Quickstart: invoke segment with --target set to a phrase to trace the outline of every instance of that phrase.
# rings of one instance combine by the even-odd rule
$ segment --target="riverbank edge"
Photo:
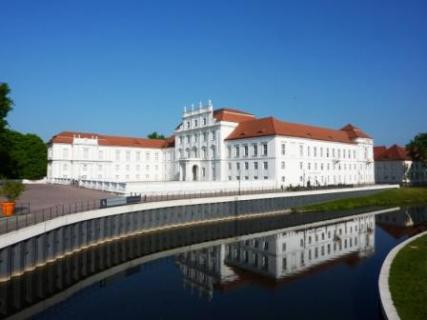
[[[399,320],[400,318],[396,308],[393,302],[389,284],[390,272],[392,264],[394,260],[397,255],[401,250],[412,242],[422,237],[427,235],[427,231],[425,231],[404,241],[392,249],[387,256],[382,265],[379,277],[378,284],[380,299],[383,315],[386,320]]]
[[[342,203],[347,202],[351,203],[359,199],[364,199],[368,197],[376,197],[380,196],[385,192],[407,192],[404,190],[412,190],[423,189],[427,196],[427,188],[423,187],[403,187],[405,188],[400,188],[384,190],[376,194],[367,196],[343,198],[343,199],[327,201],[322,203],[315,204],[299,207],[292,208],[292,211],[301,213],[310,212],[317,212],[336,211],[369,208],[385,208],[399,206],[412,206],[427,205],[427,198],[420,201],[415,201],[412,199],[410,194],[407,199],[404,199],[400,201],[387,204],[381,203],[380,201],[374,202],[364,205],[353,207],[342,205],[337,207],[336,203]]]

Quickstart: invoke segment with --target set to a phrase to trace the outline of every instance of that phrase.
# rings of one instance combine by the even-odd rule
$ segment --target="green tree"
[[[46,175],[47,161],[47,147],[41,138],[33,134],[23,134],[16,131],[8,130],[7,134],[10,148],[9,153],[10,159],[7,176],[8,178],[23,179],[38,179],[42,178]]]
[[[148,136],[149,139],[165,139],[165,136],[162,134],[160,134],[155,131],[151,133]]]
[[[10,89],[7,83],[0,83],[0,134],[2,131],[3,133],[6,128],[8,124],[6,118],[9,112],[12,110],[13,102],[8,96],[10,92]]]
[[[12,110],[13,102],[9,97],[10,90],[8,84],[4,83],[0,83],[0,178],[7,176],[7,174],[10,162],[9,151],[8,153],[9,143],[7,140],[7,128],[8,124],[6,118],[9,112]]]
[[[422,162],[423,164],[427,166],[427,132],[425,133],[421,133],[415,136],[406,147],[408,149],[409,153],[409,154],[413,160]]]

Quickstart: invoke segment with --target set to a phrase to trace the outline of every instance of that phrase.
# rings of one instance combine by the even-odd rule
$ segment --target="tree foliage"
[[[42,178],[46,175],[47,159],[47,146],[39,136],[32,134],[23,134],[9,129],[8,124],[6,119],[7,115],[12,109],[13,102],[9,96],[10,91],[9,86],[5,83],[1,83],[0,86],[0,177],[15,179],[38,179]]]
[[[5,83],[0,83],[0,178],[6,176],[7,176],[7,169],[10,159],[8,151],[8,143],[6,135],[6,130],[8,124],[6,118],[8,114],[12,109],[13,102],[8,96],[10,92],[9,86]]]
[[[42,178],[46,175],[47,161],[47,146],[39,136],[32,134],[23,134],[12,130],[8,130],[9,151],[10,159],[7,177],[17,179],[38,179]]]
[[[148,136],[149,139],[165,139],[165,136],[162,134],[160,134],[155,131],[151,133]]]
[[[406,147],[408,149],[410,157],[415,161],[419,161],[427,165],[427,132],[423,133],[421,133],[415,136]]]
[[[9,112],[12,110],[13,102],[8,95],[9,95],[10,91],[10,89],[7,83],[0,83],[0,133],[4,132],[8,124],[6,118]]]

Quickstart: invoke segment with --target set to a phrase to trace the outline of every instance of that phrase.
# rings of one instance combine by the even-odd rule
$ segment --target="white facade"
[[[405,148],[397,145],[394,145],[389,148],[383,147],[375,147],[375,179],[377,183],[412,185],[423,185],[427,184],[427,166],[425,166],[420,162],[411,160]]]
[[[164,181],[170,178],[171,167],[174,163],[173,154],[169,148],[162,149],[154,148],[142,148],[99,145],[97,137],[89,138],[80,138],[77,134],[73,139],[73,143],[51,143],[48,149],[48,168],[47,173],[49,181],[56,182],[75,180],[91,180],[120,182],[125,181]]]
[[[214,110],[210,102],[207,106],[201,106],[184,111],[181,123],[174,133],[174,143],[165,144],[152,147],[149,142],[133,143],[131,138],[124,138],[128,146],[110,144],[107,136],[74,133],[69,133],[66,139],[61,137],[62,132],[51,140],[48,151],[48,179],[53,182],[76,180],[87,180],[119,182],[152,181],[206,181],[267,180],[284,187],[292,186],[354,184],[374,184],[373,141],[367,137],[354,137],[345,142],[332,139],[319,139],[290,135],[267,128],[272,133],[259,136],[245,136],[229,139],[242,123],[250,123],[256,127],[259,120],[247,113],[231,109]],[[305,130],[318,129],[314,127],[304,126]],[[265,130],[261,120],[259,131]],[[334,130],[342,135],[346,133],[341,130]]]

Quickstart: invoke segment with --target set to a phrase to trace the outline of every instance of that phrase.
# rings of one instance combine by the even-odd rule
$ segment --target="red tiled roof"
[[[398,161],[411,160],[411,159],[408,154],[408,151],[403,147],[396,144],[387,149],[385,146],[374,147],[374,157],[375,161],[389,161],[396,160]]]
[[[377,159],[382,156],[382,154],[388,149],[384,146],[375,146],[373,152],[374,150],[374,159]]]
[[[155,148],[166,148],[173,147],[174,143],[174,137],[170,137],[166,139],[153,139],[139,138],[118,136],[114,136],[92,133],[72,132],[68,131],[64,131],[52,137],[49,143],[62,143],[69,144],[73,143],[74,137],[93,139],[98,138],[98,145],[111,146],[136,147]]]
[[[264,118],[241,122],[227,138],[226,140],[232,140],[266,136],[276,136],[274,135],[305,138],[310,139],[348,143],[354,143],[353,140],[355,138],[354,134],[357,130],[357,134],[367,136],[359,129],[352,126],[349,130],[348,125],[341,130],[337,130],[324,128],[301,124],[292,123],[281,121],[272,117]]]
[[[339,130],[347,132],[351,139],[362,138],[366,138],[370,139],[372,138],[360,129],[350,124],[348,124]]]
[[[213,116],[217,121],[223,121],[236,122],[238,123],[246,121],[255,119],[255,116],[252,114],[235,109],[227,108],[223,108],[215,110],[214,109]]]

